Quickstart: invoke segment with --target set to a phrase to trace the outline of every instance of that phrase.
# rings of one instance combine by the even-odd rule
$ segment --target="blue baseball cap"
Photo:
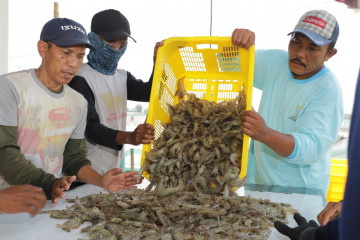
[[[40,40],[47,42],[48,41],[52,42],[58,46],[63,47],[77,45],[84,45],[92,50],[96,50],[94,46],[89,43],[86,31],[82,25],[70,19],[64,18],[54,18],[46,23],[43,27],[40,36]]]
[[[301,17],[294,30],[288,34],[300,33],[306,36],[311,40],[318,46],[323,46],[328,44],[332,42],[335,44],[337,40],[339,33],[339,26],[337,21],[334,16],[323,10],[312,10],[307,12]]]

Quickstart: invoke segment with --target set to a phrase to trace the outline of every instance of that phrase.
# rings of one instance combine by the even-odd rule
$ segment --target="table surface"
[[[35,239],[33,240],[51,239],[55,240],[59,239],[87,239],[89,235],[80,232],[81,228],[90,225],[90,223],[84,223],[81,227],[70,232],[66,232],[56,226],[65,222],[67,220],[62,220],[50,218],[48,214],[39,214],[32,218],[26,213],[18,214],[0,214],[0,239],[14,240],[25,239]],[[288,188],[275,186],[251,185],[247,185],[241,188],[236,192],[241,196],[249,196],[256,198],[268,199],[274,202],[282,202],[291,204],[293,208],[297,209],[307,220],[316,219],[317,214],[326,206],[326,200],[324,194],[319,190],[314,189],[292,188]],[[90,194],[102,192],[107,192],[101,188],[92,185],[86,184],[66,192],[66,198],[70,198],[81,197]],[[61,199],[55,207],[51,207],[51,202],[48,200],[43,210],[56,209],[64,209],[72,204],[68,203]],[[280,234],[276,229],[272,228],[269,239],[284,240],[288,238]],[[289,226],[297,226],[291,215],[289,218]],[[149,183],[145,180],[138,188],[145,188]]]

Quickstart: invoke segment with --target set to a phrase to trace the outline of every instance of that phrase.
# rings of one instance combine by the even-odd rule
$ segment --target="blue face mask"
[[[127,43],[118,51],[114,49],[110,46],[104,41],[96,34],[91,31],[88,35],[89,42],[96,48],[96,52],[90,50],[90,52],[87,56],[90,65],[96,70],[104,74],[109,75],[114,74],[117,68],[118,63],[120,59],[124,53],[127,47]]]

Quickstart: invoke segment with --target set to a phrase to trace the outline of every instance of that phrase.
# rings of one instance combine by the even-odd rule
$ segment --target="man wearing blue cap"
[[[291,37],[288,47],[288,51],[278,50],[256,50],[255,60],[254,86],[263,91],[258,112],[251,110],[243,114],[242,125],[243,132],[252,138],[249,153],[247,177],[247,182],[254,184],[274,185],[321,189],[326,196],[329,185],[331,163],[329,150],[336,138],[343,119],[343,105],[341,88],[334,74],[324,64],[338,52],[334,47],[339,33],[339,27],[335,17],[323,10],[312,10],[304,14],[300,19],[294,30],[290,33]],[[255,33],[245,29],[235,29],[232,36],[233,44],[242,47],[250,47],[255,42]]]
[[[76,179],[102,187],[107,190],[116,191],[122,189],[134,188],[137,180],[137,173],[128,174],[122,173],[120,169],[111,169],[102,176],[92,168],[90,162],[86,157],[86,146],[84,138],[84,132],[86,124],[87,103],[83,96],[67,86],[82,65],[86,47],[95,49],[88,41],[86,32],[82,25],[70,19],[62,18],[55,18],[46,23],[43,28],[38,43],[38,51],[43,61],[39,68],[21,71],[0,76],[0,188],[4,188],[10,185],[29,184],[41,187],[44,191],[48,199],[53,199],[53,206],[60,198],[64,198],[63,190],[68,190],[72,182]]]

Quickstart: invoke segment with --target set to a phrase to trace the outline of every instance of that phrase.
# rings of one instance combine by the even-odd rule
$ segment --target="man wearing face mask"
[[[96,51],[91,50],[87,57],[88,63],[82,65],[78,73],[68,85],[82,94],[88,102],[88,106],[87,125],[85,133],[88,150],[88,159],[90,159],[93,167],[100,173],[104,173],[112,168],[119,167],[121,159],[121,151],[123,144],[130,144],[134,145],[145,144],[149,144],[154,138],[154,127],[149,124],[141,124],[132,132],[126,132],[127,100],[149,102],[152,83],[152,74],[148,82],[137,79],[129,72],[125,70],[116,68],[120,59],[126,50],[128,37],[135,41],[131,36],[130,26],[126,17],[118,11],[113,9],[109,9],[96,13],[93,17],[91,23],[91,31],[88,35],[89,40],[96,49]],[[157,43],[154,52],[154,58],[158,48],[163,43]]]

